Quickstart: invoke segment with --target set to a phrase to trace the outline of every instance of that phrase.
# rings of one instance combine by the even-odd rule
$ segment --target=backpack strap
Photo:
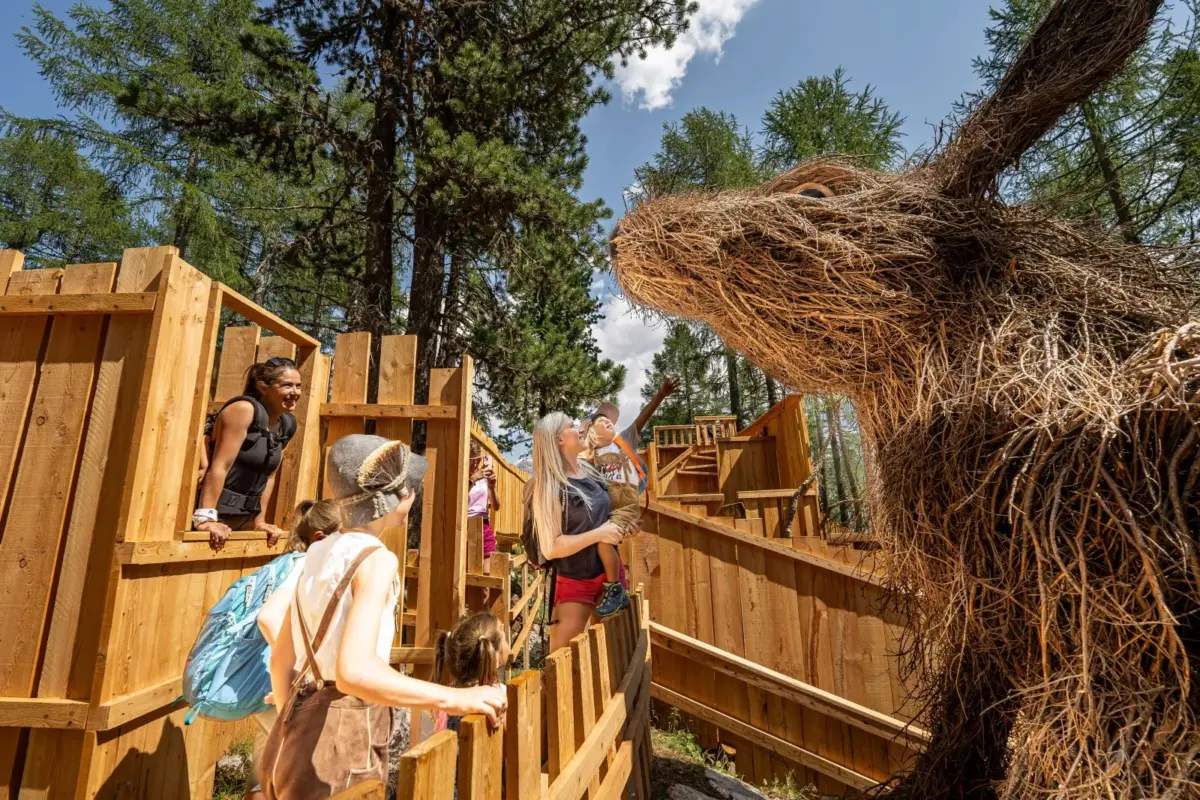
[[[626,455],[634,467],[638,477],[639,485],[646,479],[646,473],[640,458],[622,436],[619,435],[615,437],[614,441],[622,452]]]
[[[311,671],[319,687],[323,687],[326,682],[321,674],[315,655],[324,641],[341,598],[349,587],[357,570],[366,559],[377,550],[382,549],[382,545],[363,548],[349,565],[327,604],[315,636],[310,636],[302,608],[297,597],[297,615],[306,652],[306,664],[297,674],[297,685],[306,673]]]
[[[254,409],[254,416],[248,431],[262,434],[269,431],[269,416],[267,411],[260,401],[250,395],[242,395],[231,398],[215,413],[209,416],[206,421],[205,430],[206,435],[211,433],[216,420],[223,411],[234,403],[242,401],[249,401]],[[295,421],[293,417],[292,422],[292,432],[295,432]]]

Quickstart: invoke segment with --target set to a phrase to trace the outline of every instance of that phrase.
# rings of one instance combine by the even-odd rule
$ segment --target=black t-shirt
[[[564,535],[576,535],[586,533],[597,528],[609,519],[611,508],[606,484],[602,480],[590,477],[570,478],[570,488],[567,494]],[[605,572],[595,544],[572,555],[552,561],[560,576],[577,579],[593,579]],[[527,508],[525,526],[532,527],[532,520]],[[586,495],[587,503],[583,500]]]

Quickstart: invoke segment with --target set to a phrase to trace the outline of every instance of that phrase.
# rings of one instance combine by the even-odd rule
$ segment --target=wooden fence
[[[407,600],[392,660],[427,670],[436,633],[453,626],[463,611],[469,586],[492,589],[512,619],[536,605],[540,585],[527,574],[521,579],[526,605],[511,609],[507,556],[495,560],[490,574],[471,572],[465,511],[473,365],[467,357],[459,368],[432,371],[428,404],[413,405],[414,337],[383,337],[380,349],[378,403],[366,404],[371,347],[369,334],[340,335],[332,362],[318,341],[183,262],[173,247],[128,249],[121,262],[24,271],[20,253],[0,250],[0,777],[0,797],[207,797],[216,759],[253,724],[184,723],[180,697],[184,662],[204,616],[229,585],[278,554],[259,532],[236,532],[221,553],[212,553],[205,534],[189,531],[205,415],[241,390],[247,366],[272,354],[295,356],[305,389],[296,410],[298,431],[285,453],[268,510],[272,520],[286,528],[296,500],[322,495],[324,453],[339,437],[373,427],[379,434],[407,440],[414,420],[427,421],[426,474],[420,546],[409,554],[404,530],[387,531],[383,538],[406,562]],[[521,477],[498,460],[511,485]],[[222,328],[222,321],[236,315],[247,323]]]
[[[397,794],[399,800],[453,800],[457,789],[457,800],[580,800],[626,800],[632,787],[638,800],[650,800],[650,772],[649,716],[651,685],[650,625],[647,607],[640,592],[633,596],[633,607],[589,628],[547,659],[544,672],[525,672],[507,685],[508,708],[505,726],[491,731],[484,716],[464,717],[459,733],[443,730],[401,755]],[[382,784],[360,786],[336,796],[340,800],[385,796]]]
[[[894,658],[904,621],[881,608],[880,578],[866,553],[831,546],[812,536],[773,541],[656,501],[642,517],[644,534],[631,540],[631,580],[645,585],[651,611],[655,666],[652,696],[683,713],[683,720],[708,747],[722,742],[735,748],[737,770],[753,782],[784,778],[791,772],[800,784],[815,784],[823,794],[840,794],[848,787],[863,789],[907,767],[928,735],[913,724]]]

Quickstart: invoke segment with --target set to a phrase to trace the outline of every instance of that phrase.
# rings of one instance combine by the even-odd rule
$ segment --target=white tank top
[[[291,608],[292,631],[297,668],[306,662],[307,655],[297,615],[304,612],[304,620],[311,635],[315,636],[328,603],[350,564],[363,549],[382,546],[380,540],[373,535],[356,532],[345,532],[332,535],[312,544],[308,549]],[[324,640],[316,653],[317,665],[325,681],[336,681],[336,664],[352,599],[352,583],[341,597]],[[399,576],[392,581],[389,601],[381,618],[375,652],[387,663],[395,634],[397,602],[399,595]]]

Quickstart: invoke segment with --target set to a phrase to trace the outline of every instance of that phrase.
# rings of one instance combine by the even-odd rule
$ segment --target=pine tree
[[[1097,219],[1120,232],[1127,241],[1148,243],[1180,240],[1196,227],[1197,186],[1200,181],[1200,163],[1194,157],[1200,101],[1194,75],[1187,68],[1188,58],[1194,58],[1198,41],[1195,4],[1186,6],[1188,23],[1179,31],[1170,25],[1167,8],[1148,42],[1131,58],[1122,72],[1067,115],[1028,152],[1003,180],[1002,190],[1009,201],[1051,204],[1058,214]],[[991,12],[992,25],[986,31],[989,53],[974,60],[976,71],[984,83],[980,92],[967,95],[956,110],[964,117],[978,101],[991,92],[1051,5],[1051,0],[1009,0]]]
[[[0,136],[0,247],[24,251],[30,266],[62,266],[69,263],[91,263],[118,259],[124,248],[139,245],[142,234],[117,185],[78,153],[79,144],[73,137],[9,120]]]
[[[327,190],[331,170],[326,159],[304,180],[289,180],[263,169],[233,149],[178,129],[142,110],[148,99],[219,92],[244,104],[256,104],[253,70],[259,65],[242,49],[241,36],[254,26],[254,0],[110,0],[106,8],[79,2],[64,19],[35,6],[34,25],[17,36],[22,47],[49,82],[68,117],[24,122],[29,127],[72,138],[91,164],[121,187],[124,202],[135,211],[149,241],[174,244],[198,268],[250,294],[256,301],[300,320],[310,316],[316,329],[331,321],[327,304],[314,310],[313,299],[344,293],[321,274],[337,261],[337,252],[313,250],[310,230],[347,211]]]
[[[865,167],[884,169],[895,165],[902,152],[900,141],[903,118],[876,95],[870,84],[857,92],[851,90],[843,68],[838,67],[831,76],[807,78],[791,88],[778,93],[763,116],[762,127],[765,142],[760,160],[764,169],[776,172],[787,169],[804,160],[827,153],[855,156]]]
[[[394,294],[401,264],[410,267],[410,298],[405,328],[418,337],[417,397],[424,399],[443,331],[461,327],[461,321],[442,318],[463,305],[448,293],[463,288],[467,270],[493,268],[497,252],[523,235],[582,229],[574,221],[586,158],[579,120],[609,96],[596,77],[611,74],[613,60],[628,58],[649,45],[672,40],[690,7],[684,0],[581,0],[569,14],[553,1],[476,3],[345,0],[274,0],[266,5],[266,24],[242,37],[263,66],[256,89],[269,99],[265,106],[243,103],[237,89],[145,98],[143,110],[214,141],[235,143],[285,170],[327,154],[338,163],[344,194],[356,203],[356,218],[343,221],[362,228],[362,269],[347,311],[349,325],[381,335],[396,328]],[[351,116],[338,106],[320,71],[331,72],[362,105],[361,115]],[[331,224],[322,235],[336,237],[342,228]]]

